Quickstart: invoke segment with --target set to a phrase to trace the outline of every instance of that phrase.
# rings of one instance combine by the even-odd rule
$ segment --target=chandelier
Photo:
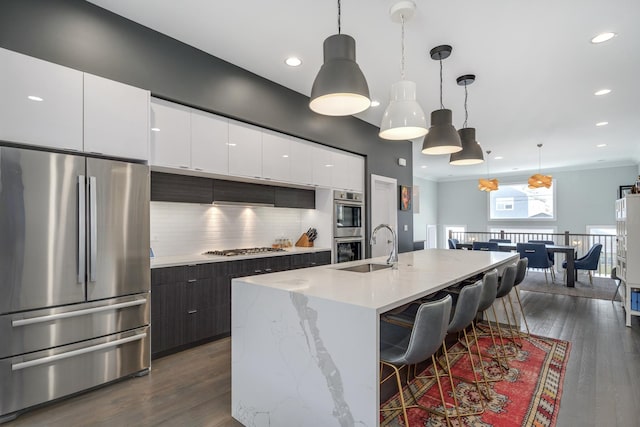
[[[495,178],[491,179],[489,178],[490,174],[489,169],[489,156],[492,150],[487,150],[487,178],[480,178],[478,181],[478,189],[481,191],[485,191],[489,192],[493,191],[498,190],[499,186],[498,180]]]
[[[528,187],[532,189],[540,188],[544,187],[545,188],[550,188],[552,184],[552,175],[543,175],[540,173],[541,165],[541,148],[543,144],[539,143],[541,144],[537,144],[538,149],[539,153],[539,168],[538,173],[531,176],[528,180]]]

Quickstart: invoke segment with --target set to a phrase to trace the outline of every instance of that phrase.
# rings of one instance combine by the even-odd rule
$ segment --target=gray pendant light
[[[381,123],[379,134],[381,138],[389,140],[408,140],[424,136],[428,131],[424,112],[416,100],[416,84],[412,81],[405,80],[404,29],[405,22],[411,18],[416,8],[414,1],[401,1],[391,6],[390,13],[392,21],[401,23],[402,27],[401,38],[401,80],[392,85],[390,102],[384,113]]]
[[[312,87],[309,106],[316,113],[332,116],[343,116],[355,114],[367,109],[371,104],[367,82],[360,68],[356,62],[356,53],[355,40],[349,35],[341,34],[341,4],[338,0],[338,33],[325,39],[323,46],[324,62],[315,79]]]
[[[476,129],[467,127],[468,116],[467,103],[468,94],[467,91],[467,86],[475,81],[475,75],[470,74],[458,77],[456,81],[458,85],[463,85],[465,89],[465,99],[464,103],[465,117],[463,128],[459,129],[458,133],[460,137],[462,146],[462,150],[456,153],[450,154],[450,164],[455,165],[469,165],[478,164],[484,162],[483,152],[480,145],[476,140]]]
[[[441,109],[431,112],[431,126],[423,142],[422,153],[431,155],[448,154],[455,153],[462,150],[461,139],[452,124],[452,111],[444,108],[442,97],[442,60],[448,58],[452,51],[452,47],[448,45],[442,45],[434,48],[429,52],[432,59],[440,61],[440,101]]]

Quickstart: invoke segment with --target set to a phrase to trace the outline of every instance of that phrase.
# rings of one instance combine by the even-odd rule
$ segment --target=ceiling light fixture
[[[603,143],[601,144],[597,144],[596,147],[598,148],[602,148],[607,146],[607,144]]]
[[[599,127],[605,126],[609,124],[608,123],[607,121],[604,121],[596,123],[596,126]]]
[[[38,96],[31,95],[27,97],[29,98],[27,99],[38,102],[42,102],[43,100],[44,99]]]
[[[602,89],[597,91],[593,94],[596,96],[600,96],[605,95],[610,93],[612,91],[609,89]]]
[[[468,116],[467,101],[468,97],[467,86],[475,81],[475,75],[470,74],[461,76],[456,79],[458,85],[463,85],[465,90],[464,108],[465,114],[465,119],[462,128],[458,130],[462,146],[462,150],[456,153],[450,154],[450,164],[455,165],[469,165],[478,164],[484,162],[482,148],[476,140],[476,129],[467,127]]]
[[[539,155],[539,167],[538,173],[531,176],[528,180],[528,186],[530,189],[543,188],[541,187],[550,188],[552,184],[552,175],[543,175],[540,173],[541,167],[541,147],[544,145],[540,143],[537,144]]]
[[[452,124],[452,110],[445,109],[442,98],[442,60],[448,58],[452,51],[452,47],[448,45],[442,45],[434,48],[430,51],[431,58],[440,62],[440,103],[441,109],[431,112],[431,126],[428,133],[425,137],[423,143],[422,153],[431,155],[448,154],[455,153],[462,150],[460,137]]]
[[[301,65],[302,61],[297,57],[288,57],[285,61],[285,63],[289,66],[293,67],[297,67]]]
[[[489,192],[493,191],[498,190],[499,186],[498,180],[494,178],[494,179],[488,178],[490,177],[489,160],[489,156],[492,150],[486,150],[487,156],[487,179],[481,178],[478,181],[478,189],[481,191],[485,191]]]
[[[360,68],[356,62],[356,51],[355,40],[351,36],[341,33],[341,1],[338,0],[338,33],[328,37],[324,42],[323,46],[324,62],[315,79],[312,87],[309,106],[312,111],[320,114],[332,116],[345,116],[355,114],[366,110],[370,105],[369,88],[366,80]]]
[[[493,158],[495,159],[493,160],[501,160],[505,158],[502,156],[497,156]]]
[[[401,23],[401,80],[394,83],[391,88],[391,97],[390,102],[385,111],[380,126],[379,137],[389,140],[407,140],[422,137],[428,132],[425,114],[416,100],[416,83],[405,79],[405,22],[412,17],[416,6],[413,1],[400,1],[391,7],[389,12],[392,21]]]
[[[616,33],[610,32],[606,32],[597,35],[591,39],[591,43],[596,44],[602,43],[607,41],[611,39],[616,36]]]

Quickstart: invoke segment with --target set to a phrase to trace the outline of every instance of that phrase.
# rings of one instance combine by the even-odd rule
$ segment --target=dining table
[[[576,252],[575,247],[568,245],[556,245],[544,244],[548,252],[553,254],[558,253],[564,253],[566,258],[567,266],[566,270],[569,272],[566,276],[566,287],[575,287],[576,273],[574,263],[576,256]],[[507,252],[515,251],[517,247],[517,243],[498,242],[498,251]],[[456,249],[472,249],[473,242],[462,242],[456,244]]]

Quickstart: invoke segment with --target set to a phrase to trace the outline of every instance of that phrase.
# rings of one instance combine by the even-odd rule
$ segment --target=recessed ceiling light
[[[27,97],[29,98],[27,99],[34,101],[40,102],[43,101],[43,98],[36,96],[31,95]]]
[[[290,157],[286,154],[282,155],[283,158],[287,158]]]
[[[285,61],[286,64],[292,67],[296,67],[301,65],[302,61],[297,57],[291,56],[293,57],[288,57]]]
[[[611,39],[616,36],[616,33],[610,32],[607,32],[599,34],[591,39],[591,43],[592,43],[596,44],[605,42]]]
[[[608,122],[607,121],[604,121],[596,123],[596,127],[597,126],[599,127],[608,125]]]
[[[378,107],[380,104],[380,102],[376,100],[372,100],[370,106],[373,107]]]
[[[325,164],[325,167],[330,168],[328,167],[333,167],[333,164]]]
[[[235,147],[236,145],[236,143],[227,143],[226,145],[230,146],[231,147]]]
[[[497,156],[493,159],[496,160],[501,160],[505,157],[501,156]]]
[[[612,91],[609,89],[602,89],[595,92],[594,95],[599,96],[605,95],[610,93]]]
[[[424,169],[428,167],[426,165],[422,165],[422,166],[420,167]]]
[[[608,145],[603,143],[601,144],[596,145],[596,147],[600,148],[605,147]]]
[[[160,130],[160,128],[154,127],[150,129],[152,130],[150,131],[159,132]]]

